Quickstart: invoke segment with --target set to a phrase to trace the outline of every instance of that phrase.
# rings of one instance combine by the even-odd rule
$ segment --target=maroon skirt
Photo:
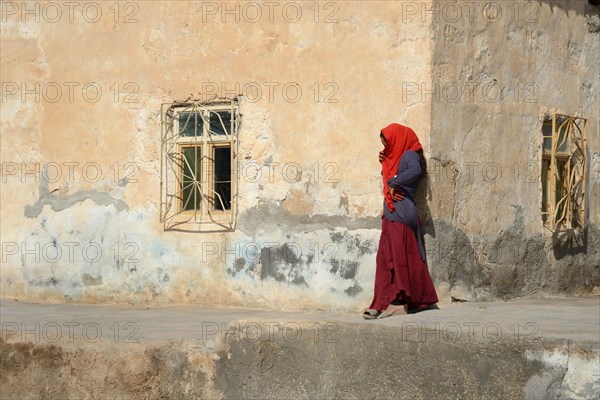
[[[382,221],[382,231],[376,261],[376,271],[373,300],[369,308],[376,310],[385,310],[392,301],[397,300],[407,304],[409,309],[424,307],[438,302],[438,298],[426,264],[421,257],[417,240],[413,231],[409,226],[400,222],[390,222],[383,216]]]

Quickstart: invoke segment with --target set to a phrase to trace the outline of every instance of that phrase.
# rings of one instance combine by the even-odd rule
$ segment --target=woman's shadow
[[[416,204],[421,225],[421,231],[423,235],[427,234],[434,238],[435,238],[435,228],[429,205],[432,195],[430,184],[430,176],[426,173],[422,177],[415,198]]]

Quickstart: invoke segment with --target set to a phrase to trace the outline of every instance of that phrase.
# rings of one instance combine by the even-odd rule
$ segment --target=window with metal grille
[[[220,229],[231,230],[235,229],[237,161],[237,132],[240,119],[237,100],[212,102],[191,102],[163,104],[162,115],[161,200],[161,220],[165,225],[165,229],[202,230],[202,225],[209,226],[211,230]]]
[[[587,139],[587,119],[559,114],[553,114],[551,118],[546,118],[542,125],[543,146],[541,178],[542,184],[542,216],[544,224],[554,231],[562,229],[585,228],[586,163]]]

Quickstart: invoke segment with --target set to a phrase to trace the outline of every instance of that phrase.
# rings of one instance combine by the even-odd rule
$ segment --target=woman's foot
[[[390,304],[386,310],[379,315],[379,319],[390,317],[396,315],[407,314],[406,305],[394,305]]]
[[[381,311],[367,308],[363,310],[363,314],[362,315],[364,319],[376,319],[381,313]]]

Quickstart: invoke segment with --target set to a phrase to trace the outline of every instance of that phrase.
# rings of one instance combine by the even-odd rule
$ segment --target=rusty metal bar
[[[548,201],[549,228],[554,231],[564,229],[585,228],[586,224],[585,213],[586,187],[587,147],[587,119],[555,113],[552,117],[552,143],[550,153],[550,167],[547,179],[550,195]],[[560,172],[558,167],[559,163],[563,166]],[[560,187],[562,193],[557,192]]]

